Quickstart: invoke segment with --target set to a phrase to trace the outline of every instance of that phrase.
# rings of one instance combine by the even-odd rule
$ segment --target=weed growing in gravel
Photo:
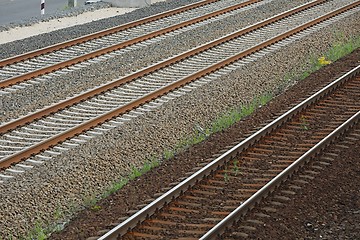
[[[97,199],[95,196],[85,196],[87,197],[83,197],[82,203],[83,207],[87,208],[88,209],[89,209],[96,204],[98,200]]]
[[[224,176],[224,181],[227,182],[229,181],[229,177],[227,173],[225,173]]]
[[[145,173],[149,171],[153,168],[159,166],[160,162],[157,160],[151,160],[153,161],[149,161],[145,162],[141,170],[142,173]]]
[[[175,155],[175,153],[183,150],[191,146],[201,142],[207,139],[210,135],[214,133],[219,132],[229,127],[243,118],[249,115],[256,109],[266,104],[272,98],[272,94],[268,93],[256,98],[248,104],[240,106],[221,116],[216,120],[213,123],[210,128],[202,128],[199,124],[195,124],[194,131],[193,135],[187,138],[180,140],[173,150],[165,150],[163,155],[165,160],[169,159]]]
[[[224,172],[224,180],[225,182],[229,182],[230,179],[229,178],[228,172],[227,165],[225,165]]]
[[[25,238],[31,240],[33,240],[32,239],[43,240],[47,238],[47,231],[42,227],[43,223],[42,225],[39,221],[37,221],[34,228],[30,233],[28,237]]]
[[[96,204],[98,200],[97,199],[96,197],[92,196],[85,196],[83,199],[83,204],[86,208],[90,208]]]
[[[319,58],[318,59],[318,63],[322,66],[326,65],[331,64],[331,61],[330,60],[326,60],[326,58],[325,57],[321,57]]]
[[[318,70],[324,66],[330,64],[331,62],[331,61],[326,59],[328,58],[324,56],[322,56],[318,58],[312,57],[310,61],[311,62],[309,70],[304,72],[301,77],[301,80],[306,78],[307,77],[312,73]]]
[[[163,154],[164,159],[169,159],[173,157],[174,155],[174,151],[170,150],[165,150]]]
[[[331,61],[335,61],[346,55],[350,54],[352,52],[356,49],[360,47],[360,36],[348,39],[346,39],[342,33],[337,43],[333,44],[332,48],[330,49],[326,55]]]
[[[95,205],[91,207],[91,210],[96,211],[98,211],[102,209],[102,207],[98,205]]]
[[[142,175],[141,171],[137,168],[135,167],[132,168],[132,173],[131,173],[129,178],[131,179],[129,180],[132,180]]]
[[[55,211],[54,214],[54,219],[57,220],[61,219],[63,215],[62,211],[61,210],[60,206],[58,206]]]
[[[115,183],[103,194],[103,198],[105,198],[117,191],[127,184],[129,180],[124,178],[121,179],[121,180]]]
[[[303,115],[302,114],[300,118],[299,121],[300,119],[301,128],[304,130],[309,130],[309,123],[307,121],[305,116]]]
[[[259,107],[263,106],[272,98],[272,94],[268,93],[256,98],[248,104],[232,110],[228,113],[222,116],[213,123],[211,128],[209,132],[214,133],[221,131],[229,127],[243,118],[250,115],[251,114]]]
[[[312,73],[318,70],[322,67],[331,63],[351,53],[352,52],[356,49],[360,47],[360,36],[348,39],[344,38],[344,34],[339,33],[341,34],[336,34],[338,39],[338,41],[332,45],[332,46],[323,56],[316,58],[317,57],[312,57],[310,61],[310,65],[309,69],[302,74],[300,78],[302,80],[309,76]]]
[[[144,164],[141,169],[139,169],[133,166],[132,168],[132,172],[130,173],[128,177],[122,178],[117,182],[116,182],[109,187],[101,197],[101,198],[105,198],[117,191],[127,184],[130,181],[128,180],[132,180],[140,176],[149,171],[160,164],[160,161],[155,158],[153,158],[144,163]],[[94,205],[96,203],[95,201]]]
[[[20,239],[32,240],[37,239],[37,240],[48,239],[51,234],[55,232],[58,232],[64,229],[66,222],[60,220],[64,218],[66,214],[66,213],[62,211],[60,206],[58,206],[53,214],[53,220],[56,222],[46,222],[40,221],[40,220],[35,222],[35,225],[32,230],[30,230],[28,234],[25,236],[20,237]],[[68,212],[73,213],[78,209],[71,204]],[[5,238],[8,239],[18,239],[18,237],[13,237],[12,235]],[[15,234],[15,236],[20,236],[20,234]],[[2,240],[1,238],[0,236],[0,240]]]
[[[159,162],[157,161],[151,161],[153,162],[148,161],[146,162],[145,162],[141,169],[139,169],[135,167],[133,167],[132,173],[130,175],[130,180],[132,180],[142,175],[150,170],[154,167],[158,166],[159,164]]]
[[[238,161],[239,160],[235,160],[233,163],[234,166],[235,176],[237,176],[239,172]]]

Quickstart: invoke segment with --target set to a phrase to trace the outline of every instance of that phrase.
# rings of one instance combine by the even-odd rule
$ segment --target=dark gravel
[[[324,153],[329,153],[337,154],[330,166],[325,167],[315,179],[307,184],[303,184],[293,197],[284,205],[269,217],[259,219],[265,223],[256,227],[256,231],[252,232],[247,232],[249,239],[334,239],[360,239],[360,166],[359,157],[360,141],[353,141],[343,138],[342,141],[338,141],[338,145],[345,145],[350,148],[346,149],[336,148],[336,143],[329,147]],[[230,230],[232,238],[226,235],[225,239],[236,239],[234,232],[244,232],[235,226]],[[283,190],[289,190],[289,185],[294,185],[294,181],[290,181],[277,190],[274,194],[279,193]],[[254,219],[254,214],[259,213],[257,209],[272,206],[268,204],[261,204],[247,219]],[[356,127],[358,136],[359,134],[360,126],[359,122]],[[321,159],[320,155],[317,159]],[[267,202],[271,201],[271,197]]]

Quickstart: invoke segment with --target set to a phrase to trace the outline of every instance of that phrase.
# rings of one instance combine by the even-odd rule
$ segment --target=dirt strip
[[[267,105],[259,109],[249,117],[246,118],[227,130],[212,136],[206,141],[197,145],[178,155],[174,158],[163,163],[155,169],[131,182],[115,194],[97,203],[96,209],[87,209],[82,212],[71,222],[66,227],[62,232],[52,234],[51,239],[84,239],[96,235],[97,232],[115,223],[119,222],[117,219],[127,215],[126,212],[134,208],[145,200],[150,198],[162,188],[182,177],[203,159],[207,159],[235,141],[240,139],[247,133],[255,127],[257,127],[282,111],[299,102],[299,99],[307,96],[329,83],[329,79],[334,79],[338,77],[343,73],[351,69],[360,63],[360,49],[345,58],[323,68],[295,85],[283,94],[276,97]],[[284,239],[305,238],[304,232],[294,237],[287,238],[285,234],[280,238],[274,239]],[[344,189],[344,192],[352,190],[350,189]]]

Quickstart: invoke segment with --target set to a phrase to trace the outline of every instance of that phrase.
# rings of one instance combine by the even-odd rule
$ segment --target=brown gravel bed
[[[127,211],[135,208],[145,200],[150,198],[162,188],[182,177],[202,160],[210,157],[242,137],[253,128],[258,126],[298,102],[300,98],[306,97],[317,89],[329,82],[329,78],[333,79],[359,64],[360,54],[360,50],[356,51],[347,57],[328,66],[313,74],[270,102],[267,106],[261,108],[252,115],[227,130],[212,136],[206,141],[191,148],[184,152],[179,154],[174,158],[163,163],[157,168],[133,181],[116,193],[101,202],[97,203],[98,207],[96,211],[89,209],[85,210],[78,215],[62,232],[53,234],[49,239],[85,239],[88,237],[96,235],[97,231],[101,230],[114,223],[119,222],[116,220],[126,215]],[[192,156],[191,160],[188,156]]]
[[[301,187],[289,201],[274,213],[267,213],[271,217],[260,218],[263,224],[256,226],[256,231],[247,231],[238,227],[249,219],[257,219],[256,214],[260,213],[259,209],[263,209],[272,206],[268,203],[275,200],[271,197],[260,205],[243,221],[229,230],[222,237],[222,239],[238,239],[240,235],[239,232],[248,234],[248,239],[352,239],[350,240],[360,239],[360,167],[359,156],[360,142],[358,137],[347,134],[348,138],[344,137],[336,143],[327,148],[324,154],[328,153],[337,155],[329,166],[325,167],[320,171],[320,175],[313,180],[305,184],[300,184],[294,181],[299,179],[300,172],[296,177],[279,188],[274,194],[281,195],[281,191],[290,189],[289,185],[295,185]],[[360,131],[360,124],[358,123],[356,127],[356,134],[359,135]],[[340,145],[345,145],[349,147],[348,149],[336,147]],[[322,160],[321,155],[316,160]],[[312,164],[316,164],[315,160]]]

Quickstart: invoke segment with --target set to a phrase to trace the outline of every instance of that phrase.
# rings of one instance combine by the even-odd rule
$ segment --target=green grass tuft
[[[38,240],[45,240],[47,237],[47,233],[48,233],[45,228],[42,227],[43,224],[39,223],[41,222],[36,222],[36,223],[34,228],[26,238],[26,239],[31,240],[35,239]]]
[[[225,114],[218,119],[213,123],[211,128],[210,133],[215,133],[223,130],[230,127],[230,126],[239,121],[245,117],[251,115],[257,108],[262,106],[266,104],[267,102],[271,100],[272,96],[272,94],[267,93],[269,94],[266,94],[256,98],[249,104],[241,106],[230,111],[229,113]]]
[[[329,61],[334,62],[347,55],[351,53],[355,50],[360,47],[360,36],[347,39],[342,35],[344,34],[337,34],[338,41],[334,43],[331,47],[324,55],[317,58],[313,57],[310,60],[310,65],[309,69],[302,74],[300,78],[302,80],[309,76],[312,73],[318,70],[323,67],[323,66],[329,64],[325,61]]]

